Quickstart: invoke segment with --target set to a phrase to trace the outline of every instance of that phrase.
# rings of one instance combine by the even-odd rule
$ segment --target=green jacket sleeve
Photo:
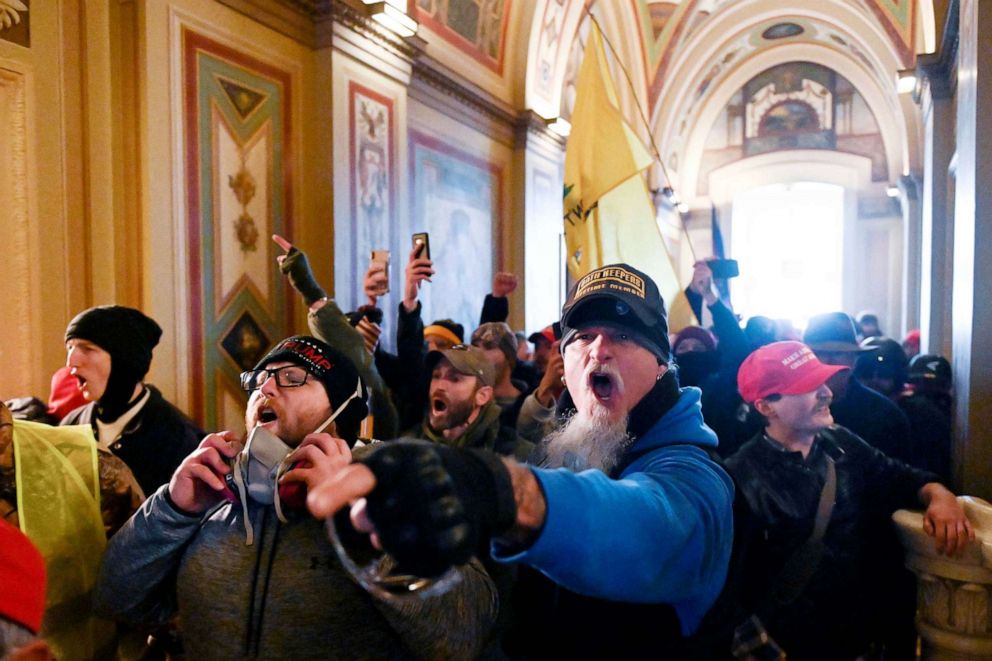
[[[371,393],[370,409],[374,420],[374,435],[382,440],[394,438],[398,435],[398,415],[391,394],[375,366],[373,355],[366,351],[362,337],[358,331],[352,327],[345,315],[333,300],[326,299],[325,305],[308,313],[308,324],[311,332],[314,336],[340,351],[352,361]]]

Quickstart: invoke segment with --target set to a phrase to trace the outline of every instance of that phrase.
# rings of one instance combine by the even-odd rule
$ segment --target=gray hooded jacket
[[[99,611],[133,624],[160,624],[179,612],[186,654],[191,659],[318,659],[472,658],[484,646],[499,603],[491,580],[477,561],[459,568],[463,579],[443,595],[397,606],[374,598],[352,580],[339,563],[321,523],[304,512],[293,513],[288,524],[279,523],[272,506],[248,505],[255,533],[254,545],[246,546],[242,507],[226,503],[201,517],[185,515],[170,504],[164,486],[150,498],[110,542],[102,564],[95,597]]]

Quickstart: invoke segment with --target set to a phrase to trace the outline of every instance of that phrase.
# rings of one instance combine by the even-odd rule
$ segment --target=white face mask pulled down
[[[242,508],[246,531],[246,545],[253,545],[253,528],[248,509],[248,499],[263,505],[274,505],[277,517],[283,524],[288,521],[283,512],[278,486],[279,480],[290,467],[286,459],[293,449],[266,428],[257,423],[250,433],[243,449],[233,460],[232,471],[226,478],[229,488],[236,492]],[[362,396],[360,379],[356,384],[356,390],[321,424],[311,433],[321,433],[339,416],[352,400]]]

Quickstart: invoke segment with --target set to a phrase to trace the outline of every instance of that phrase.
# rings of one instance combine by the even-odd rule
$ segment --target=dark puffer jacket
[[[196,449],[206,433],[162,396],[156,387],[145,384],[149,394],[148,401],[123,430],[120,437],[110,445],[110,450],[128,466],[145,494],[151,494],[160,486],[168,482],[183,459]],[[96,403],[92,402],[71,412],[61,421],[60,425],[87,424],[92,425],[96,434]]]

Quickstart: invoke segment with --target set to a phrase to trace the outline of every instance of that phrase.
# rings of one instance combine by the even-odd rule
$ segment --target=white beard
[[[630,446],[634,440],[627,431],[627,417],[611,423],[607,416],[608,410],[604,409],[588,415],[579,411],[574,415],[560,428],[547,435],[542,443],[545,457],[541,467],[557,468],[563,467],[575,472],[591,469],[596,469],[608,474],[615,468],[623,454]]]

